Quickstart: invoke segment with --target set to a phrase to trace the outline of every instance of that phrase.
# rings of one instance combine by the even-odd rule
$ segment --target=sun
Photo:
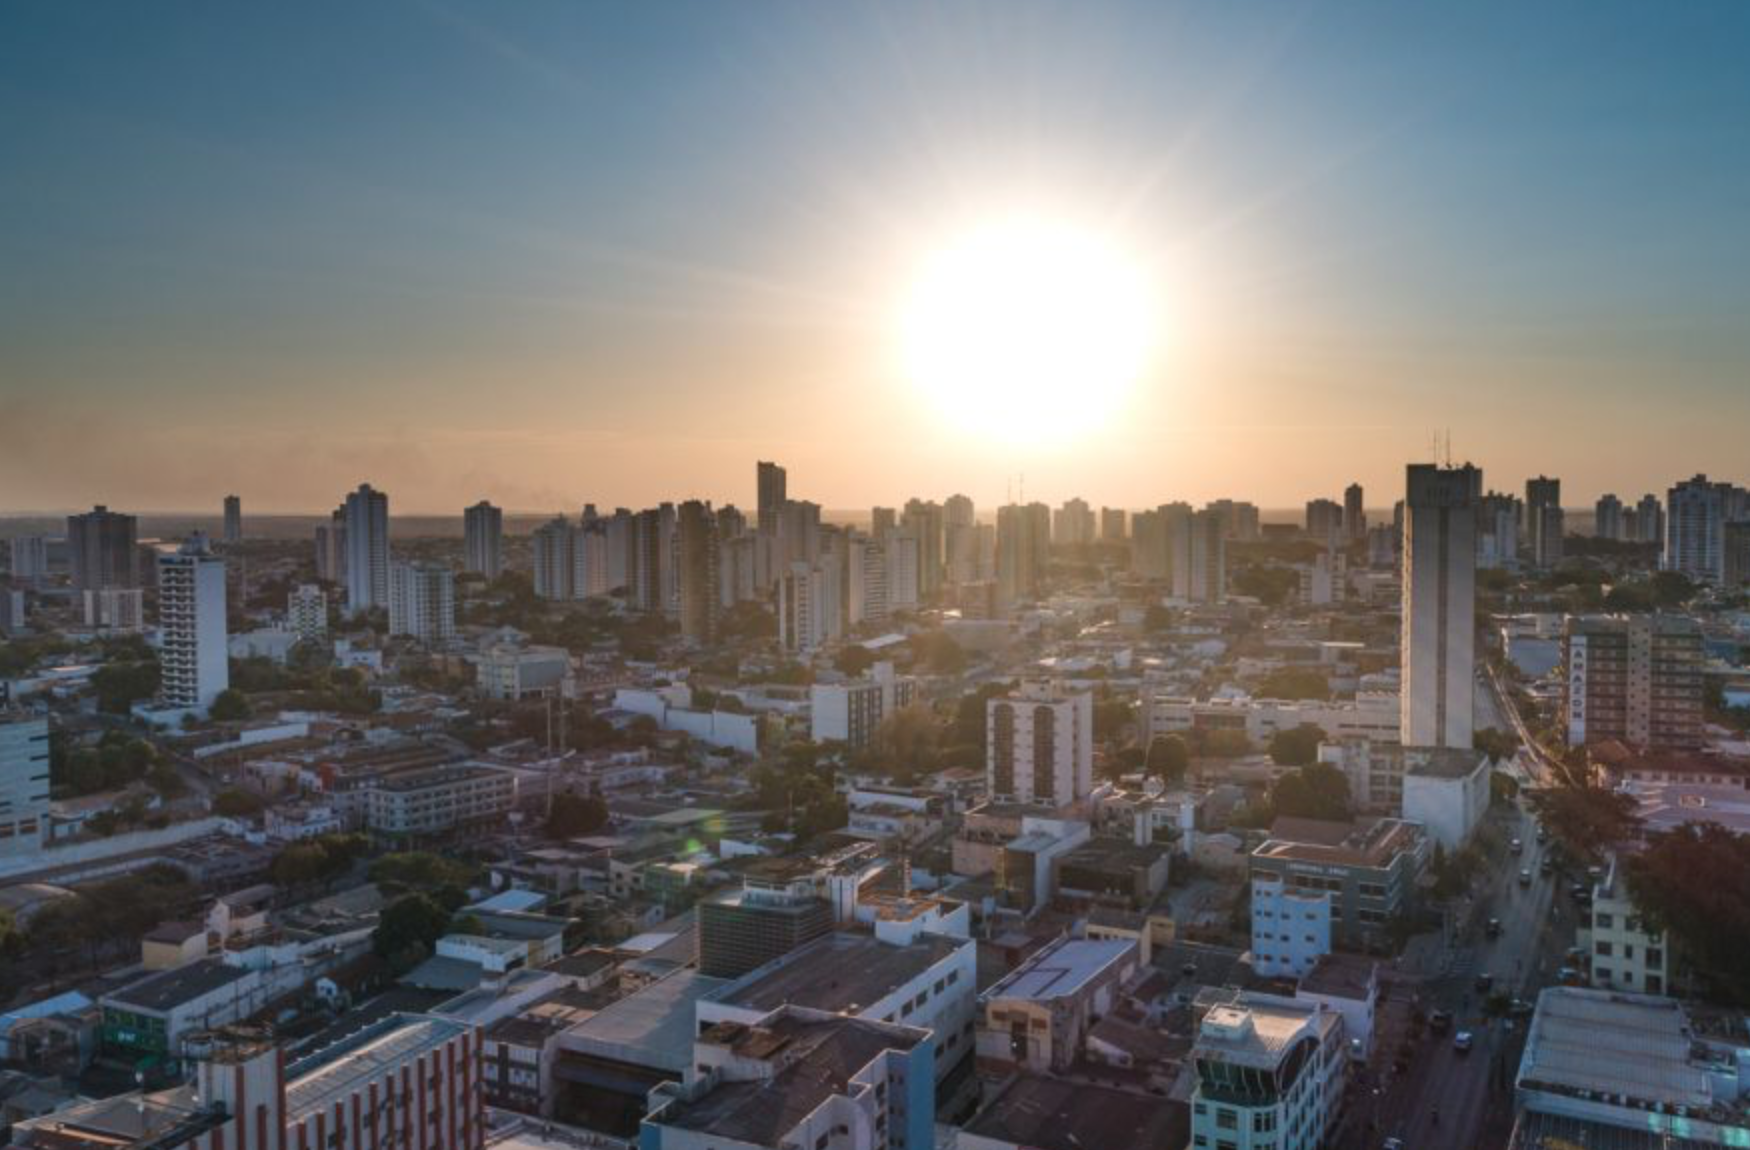
[[[899,341],[903,371],[946,421],[959,430],[996,442],[1022,446],[1049,446],[1085,436],[1110,422],[1147,367],[1157,336],[1157,296],[1149,277],[1111,236],[1064,221],[1028,216],[995,219],[965,233],[925,260],[900,308]]]

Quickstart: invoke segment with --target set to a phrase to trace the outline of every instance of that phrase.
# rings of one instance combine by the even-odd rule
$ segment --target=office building
[[[387,494],[374,490],[368,483],[347,496],[344,505],[344,538],[346,602],[348,614],[354,617],[368,610],[387,608],[389,598],[389,515]]]
[[[315,584],[301,584],[288,593],[287,612],[287,628],[302,639],[321,640],[326,636],[328,629],[328,604],[326,594],[320,586]]]
[[[935,1047],[930,1033],[917,1027],[874,1022],[788,1006],[775,1010],[756,1025],[722,1022],[700,1033],[693,1044],[691,1067],[682,1082],[661,1084],[654,1091],[639,1137],[640,1150],[865,1150],[935,1150]]]
[[[708,504],[696,500],[683,503],[678,507],[677,522],[678,586],[681,636],[688,642],[703,645],[712,643],[717,637],[722,597],[719,582],[719,542],[716,517]]]
[[[1472,748],[1403,746],[1396,749],[1403,757],[1401,810],[1404,819],[1420,824],[1429,836],[1449,853],[1466,846],[1486,815],[1491,798],[1489,758]]]
[[[996,573],[1000,596],[1006,608],[1036,599],[1041,593],[1049,563],[1051,513],[1049,507],[1041,502],[1024,505],[1012,504],[998,508],[996,531]]]
[[[876,663],[862,677],[842,683],[812,685],[810,700],[811,737],[815,742],[837,741],[852,747],[863,747],[869,744],[883,719],[912,703],[916,696],[916,681],[910,677],[895,675],[892,663]]]
[[[1719,583],[1724,579],[1724,531],[1732,489],[1729,484],[1711,482],[1703,473],[1670,487],[1666,502],[1666,544],[1662,560],[1663,569],[1679,572],[1698,582]]]
[[[786,469],[774,462],[759,461],[757,465],[757,486],[756,519],[757,529],[760,534],[774,537],[779,534],[782,509],[788,501]]]
[[[205,710],[228,685],[228,645],[225,562],[212,552],[205,536],[197,532],[176,551],[158,555],[158,567],[161,683],[160,698],[169,707]]]
[[[109,511],[104,505],[97,505],[91,512],[67,517],[67,545],[73,588],[76,592],[114,588],[135,588],[140,586],[136,519],[132,516]]]
[[[223,503],[223,542],[228,546],[234,546],[242,542],[243,536],[241,501],[239,496],[232,494],[225,497]]]
[[[1226,599],[1226,542],[1231,537],[1227,519],[1212,509],[1194,513],[1183,520],[1182,534],[1186,540],[1185,553],[1188,557],[1187,582],[1182,597],[1197,603],[1221,603]],[[1175,595],[1181,590],[1175,582]]]
[[[50,756],[48,719],[0,708],[0,862],[19,856],[35,854],[41,847],[50,806]]]
[[[1192,1098],[1192,1145],[1237,1150],[1307,1149],[1330,1145],[1339,1122],[1349,1067],[1347,1028],[1342,1014],[1319,1003],[1240,990],[1202,1015],[1191,1055],[1197,1076]]]
[[[1332,893],[1327,890],[1312,890],[1290,885],[1281,874],[1260,870],[1251,875],[1251,953],[1253,970],[1264,978],[1300,978],[1309,972],[1321,958],[1332,953]]]
[[[1482,474],[1475,467],[1445,468],[1429,464],[1408,466],[1404,541],[1401,699],[1403,708],[1402,739],[1408,745],[1470,749],[1473,727],[1476,530],[1476,507]]]
[[[1686,615],[1570,615],[1564,627],[1564,726],[1568,745],[1576,747],[1613,739],[1639,750],[1699,749],[1705,742],[1703,703],[1704,644],[1700,623]]]
[[[1084,800],[1093,788],[1093,698],[1091,692],[1073,692],[1055,682],[1024,682],[1013,694],[987,700],[987,784],[990,795],[997,800],[1061,807]]]
[[[1551,569],[1559,565],[1563,556],[1563,537],[1565,522],[1560,499],[1560,479],[1543,476],[1527,480],[1524,506],[1531,564],[1536,568]]]
[[[493,579],[503,572],[503,510],[484,500],[464,509],[464,562],[466,571]]]
[[[391,565],[390,595],[388,606],[390,635],[410,637],[422,643],[433,644],[453,639],[455,632],[454,574],[447,564],[420,562],[396,562]]]
[[[814,868],[773,864],[745,873],[742,888],[709,896],[697,905],[699,973],[716,978],[738,978],[830,932],[835,920],[831,904],[820,894]]]
[[[1594,513],[1594,535],[1598,538],[1614,541],[1621,541],[1627,538],[1625,527],[1624,505],[1616,495],[1607,493],[1596,501]]]
[[[1350,542],[1357,542],[1366,538],[1368,527],[1364,505],[1364,493],[1362,485],[1358,483],[1352,483],[1345,489],[1343,509],[1344,524],[1347,537]]]
[[[1256,893],[1259,879],[1280,886],[1275,896],[1283,899],[1328,897],[1329,941],[1346,948],[1363,949],[1387,939],[1391,922],[1410,914],[1416,905],[1417,883],[1432,854],[1433,845],[1422,827],[1410,821],[1384,817],[1369,824],[1353,824],[1340,835],[1310,842],[1288,837],[1268,839],[1249,858],[1249,873]],[[1273,961],[1291,961],[1294,950],[1323,944],[1305,942],[1305,934],[1318,932],[1317,922],[1289,940],[1272,939]],[[1279,909],[1306,909],[1292,902]],[[1305,922],[1277,917],[1276,923]],[[1284,925],[1271,933],[1283,933]]]

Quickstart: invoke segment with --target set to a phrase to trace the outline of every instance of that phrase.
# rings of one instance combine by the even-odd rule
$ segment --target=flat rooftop
[[[1703,1110],[1714,1102],[1705,1071],[1690,1061],[1695,1039],[1683,1006],[1672,999],[1581,988],[1555,987],[1542,991],[1529,1029],[1517,1081],[1521,1089],[1617,1096]]]
[[[565,1050],[609,1060],[679,1072],[691,1067],[697,1001],[726,984],[726,980],[683,969],[607,1006],[563,1035],[560,1044]]]
[[[1015,1077],[962,1128],[968,1133],[1037,1150],[1090,1150],[1094,1148],[1148,1147],[1180,1147],[1190,1144],[1190,1106],[1158,1096],[1030,1074]]]
[[[1040,950],[986,992],[987,998],[1046,999],[1068,997],[1078,993],[1103,972],[1128,957],[1140,957],[1136,943],[1128,940],[1063,939]]]
[[[1278,996],[1240,992],[1208,1010],[1199,1028],[1195,1043],[1196,1052],[1216,1054],[1228,1061],[1251,1066],[1275,1067],[1291,1043],[1311,1025],[1320,1033],[1340,1023],[1340,1016],[1334,1011],[1322,1010],[1316,1005]]]
[[[808,1022],[784,1015],[768,1026],[753,1028],[723,1023],[702,1035],[701,1042],[723,1041],[750,1058],[782,1058],[785,1068],[773,1078],[721,1084],[694,1101],[674,1104],[662,1114],[660,1124],[760,1146],[773,1146],[831,1097],[844,1093],[851,1078],[887,1050],[909,1051],[927,1036],[922,1030],[842,1017]]]
[[[1380,869],[1387,867],[1401,854],[1414,849],[1421,837],[1419,827],[1402,820],[1387,818],[1357,832],[1335,845],[1274,839],[1264,842],[1253,854],[1253,858],[1315,863],[1323,865],[1343,865]]]
[[[773,962],[752,971],[710,997],[715,1001],[760,1012],[791,1004],[834,1013],[852,1012],[880,1001],[970,943],[966,940],[927,934],[910,946],[894,946],[867,935],[834,931]]]
[[[285,1103],[288,1123],[328,1107],[336,1099],[351,1093],[358,1085],[377,1078],[471,1029],[466,1024],[423,1015],[392,1015],[342,1041],[314,1053],[288,1067]]]
[[[104,996],[105,1003],[137,1010],[166,1012],[196,1000],[247,977],[250,972],[242,968],[229,966],[215,959],[203,959],[188,965],[153,975]]]

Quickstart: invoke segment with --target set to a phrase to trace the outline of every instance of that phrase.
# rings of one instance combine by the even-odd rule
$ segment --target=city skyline
[[[1497,475],[1560,474],[1577,506],[1604,492],[1658,492],[1693,471],[1732,475],[1750,406],[1749,243],[1734,214],[1750,187],[1740,128],[1750,84],[1731,51],[1750,19],[1741,6],[1589,6],[1581,19],[1493,4],[1431,13],[1384,6],[1201,11],[1118,5],[1074,14],[1034,5],[832,13],[691,6],[601,16],[540,4],[484,15],[438,7],[201,18],[174,6],[145,13],[65,5],[13,16],[0,55],[0,117],[19,159],[0,180],[0,246],[21,274],[0,278],[0,512],[128,503],[135,511],[191,511],[237,490],[255,513],[313,512],[362,479],[394,492],[406,513],[450,512],[484,496],[514,510],[741,495],[747,458],[785,458],[824,507],[858,508],[904,492],[965,492],[988,507],[1023,473],[1029,495],[1143,508],[1162,496],[1290,506],[1353,480],[1385,492],[1438,435]],[[925,265],[982,221],[1019,210],[1098,232],[1153,284],[1151,359],[1102,419],[1069,442],[1014,442],[953,421],[901,371],[896,315]],[[1596,450],[1632,432],[1635,452]]]

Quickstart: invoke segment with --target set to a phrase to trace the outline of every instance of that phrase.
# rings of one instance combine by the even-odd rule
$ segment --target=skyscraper
[[[1320,543],[1341,542],[1345,526],[1343,505],[1331,499],[1319,498],[1308,501],[1305,506],[1305,529],[1308,536]]]
[[[1123,508],[1102,507],[1100,513],[1100,537],[1103,542],[1111,543],[1122,542],[1127,536],[1126,524],[1127,516]]]
[[[327,582],[344,585],[346,578],[346,548],[345,505],[332,512],[329,522],[315,529],[316,573],[318,578]]]
[[[487,501],[483,500],[464,510],[464,548],[465,570],[493,579],[502,573],[503,533],[502,510]]]
[[[692,500],[679,504],[677,524],[681,636],[687,641],[700,644],[710,644],[716,638],[721,602],[719,583],[719,543],[716,517],[708,503]]]
[[[1561,504],[1560,479],[1542,476],[1526,480],[1525,509],[1531,561],[1534,567],[1549,569],[1559,565],[1563,556],[1564,515]]]
[[[46,580],[49,572],[48,539],[40,535],[15,536],[10,542],[10,571],[14,584],[21,586],[38,584]]]
[[[1364,505],[1364,493],[1362,485],[1358,482],[1350,484],[1345,490],[1343,515],[1346,534],[1350,541],[1358,541],[1365,538],[1367,533],[1367,523]]]
[[[1666,502],[1666,524],[1667,538],[1662,564],[1665,569],[1679,572],[1696,581],[1714,583],[1722,581],[1724,573],[1724,525],[1726,521],[1726,484],[1711,482],[1704,473],[1670,487]]]
[[[1194,602],[1220,603],[1226,599],[1226,584],[1225,547],[1230,534],[1229,524],[1223,515],[1213,510],[1203,510],[1188,516],[1189,544],[1187,550],[1189,565],[1189,580],[1187,598]]]
[[[937,503],[914,498],[905,504],[900,522],[901,526],[910,530],[917,540],[917,581],[920,601],[932,601],[940,589],[943,577],[945,518],[943,507]]]
[[[387,608],[389,596],[389,533],[388,502],[386,494],[375,490],[367,483],[348,495],[343,506],[345,535],[344,548],[348,615],[356,616],[368,610]]]
[[[1472,740],[1474,695],[1474,600],[1477,506],[1482,472],[1474,467],[1444,468],[1432,463],[1408,466],[1403,549],[1404,561],[1401,654],[1401,739],[1405,745],[1470,749]]]
[[[663,613],[666,609],[664,567],[672,561],[662,510],[658,508],[642,510],[633,516],[629,562],[628,605],[631,609],[649,613]]]
[[[74,591],[139,587],[136,520],[133,516],[113,512],[99,504],[91,512],[67,517],[67,546]]]
[[[772,536],[778,534],[781,510],[788,499],[786,470],[775,462],[759,461],[757,465],[757,529],[761,534]]]
[[[1000,595],[1005,609],[1037,597],[1043,583],[1049,558],[1051,515],[1050,508],[1041,502],[1024,505],[1012,504],[999,508],[997,522],[997,577]]]
[[[177,550],[158,555],[158,568],[161,682],[160,698],[166,706],[205,710],[228,685],[228,648],[225,562],[211,551],[206,535],[195,533]]]
[[[1065,501],[1053,516],[1053,542],[1060,545],[1078,545],[1094,542],[1095,518],[1093,510],[1086,501],[1078,497]]]
[[[535,530],[532,537],[533,581],[535,595],[550,601],[570,600],[574,597],[575,564],[574,559],[574,527],[565,516],[559,515]]]
[[[1666,534],[1665,513],[1660,501],[1656,495],[1648,493],[1639,500],[1635,509],[1635,541],[1644,543],[1649,542],[1663,546]]]
[[[242,542],[243,534],[240,496],[234,494],[225,496],[223,503],[223,540],[226,545],[233,546]]]
[[[1621,540],[1625,538],[1624,523],[1624,508],[1620,499],[1613,494],[1605,494],[1596,501],[1594,519],[1594,537],[1609,540]]]
[[[391,565],[390,592],[388,607],[390,634],[409,637],[426,644],[441,642],[453,638],[455,633],[454,577],[449,565],[429,562],[396,562]]]

